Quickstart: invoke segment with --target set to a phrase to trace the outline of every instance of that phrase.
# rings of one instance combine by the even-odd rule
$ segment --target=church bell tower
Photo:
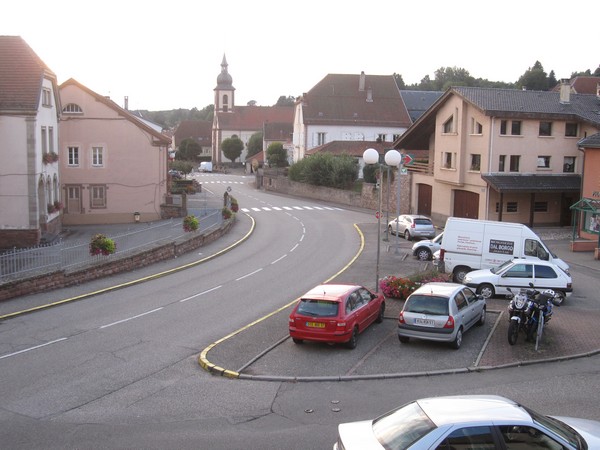
[[[214,90],[215,94],[214,107],[215,105],[215,112],[233,112],[234,106],[234,95],[235,89],[232,84],[232,78],[228,71],[228,64],[226,60],[225,53],[221,65],[221,71],[217,78],[217,85]]]

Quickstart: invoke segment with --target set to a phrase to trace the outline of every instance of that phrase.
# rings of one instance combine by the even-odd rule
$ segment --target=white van
[[[462,282],[466,274],[472,270],[492,268],[510,259],[516,258],[537,259],[553,262],[568,274],[569,266],[548,249],[541,239],[529,228],[523,224],[449,217],[444,228],[444,238],[438,257],[434,257],[434,262],[442,272],[452,273],[455,282]]]
[[[212,162],[207,162],[205,161],[200,163],[199,170],[201,172],[212,172]]]

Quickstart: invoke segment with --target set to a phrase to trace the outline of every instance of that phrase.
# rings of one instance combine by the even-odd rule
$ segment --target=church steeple
[[[215,92],[215,112],[229,112],[233,111],[234,105],[234,93],[235,89],[232,84],[232,78],[228,71],[228,64],[224,53],[221,65],[221,71],[217,78],[217,85],[214,90]]]

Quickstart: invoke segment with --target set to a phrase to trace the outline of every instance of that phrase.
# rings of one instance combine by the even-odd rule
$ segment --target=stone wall
[[[188,233],[185,237],[175,241],[162,244],[129,256],[120,257],[116,255],[109,257],[105,263],[82,266],[78,266],[76,270],[66,271],[59,271],[6,283],[0,286],[0,301],[20,296],[43,292],[75,285],[123,272],[130,271],[184,254],[210,243],[227,233],[235,219],[225,221],[220,227],[205,234]]]

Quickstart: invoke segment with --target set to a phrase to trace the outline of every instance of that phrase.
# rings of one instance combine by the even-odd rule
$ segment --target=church
[[[294,108],[290,106],[239,106],[235,104],[235,90],[232,77],[228,71],[228,64],[224,54],[221,66],[221,71],[217,78],[217,85],[214,89],[214,116],[212,130],[212,161],[215,166],[230,162],[222,153],[221,144],[225,139],[235,136],[242,140],[245,146],[239,159],[243,163],[247,156],[247,145],[251,136],[258,132],[263,132],[263,137],[266,128],[280,125],[282,129],[290,129],[293,123]]]

